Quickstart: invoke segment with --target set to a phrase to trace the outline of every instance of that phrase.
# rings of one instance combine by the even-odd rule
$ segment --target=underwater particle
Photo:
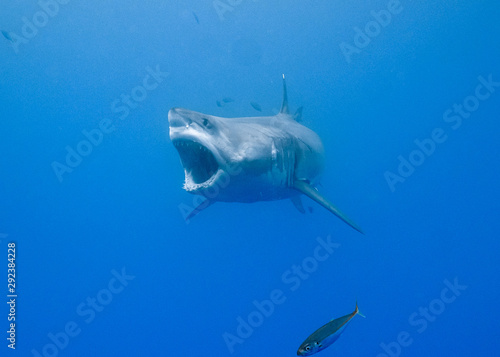
[[[363,317],[365,317],[360,313],[356,302],[355,312],[333,320],[321,327],[308,337],[300,346],[297,352],[297,356],[309,356],[325,349],[335,342],[340,336],[351,319],[358,314]]]
[[[254,102],[250,102],[250,105],[256,110],[260,112],[262,111],[262,109],[260,105],[258,103]]]

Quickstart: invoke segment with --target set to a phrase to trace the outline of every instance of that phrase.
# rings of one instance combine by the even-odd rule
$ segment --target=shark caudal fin
[[[331,202],[324,197],[313,187],[304,181],[296,180],[293,187],[300,192],[304,194],[318,203],[331,212],[350,226],[354,229],[363,234],[364,233],[359,226],[358,226],[352,221],[344,214],[337,209]]]
[[[301,122],[302,120],[302,116],[303,108],[302,106],[298,108],[293,116],[293,119],[298,122]]]
[[[288,100],[287,95],[287,90],[286,85],[285,76],[283,73],[283,100],[282,105],[280,111],[280,113],[289,114]]]

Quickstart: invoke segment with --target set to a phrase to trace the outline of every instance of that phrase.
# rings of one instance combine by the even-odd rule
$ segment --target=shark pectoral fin
[[[203,210],[212,205],[215,202],[208,199],[206,199],[195,208],[191,211],[185,219],[188,221],[191,219]]]
[[[305,214],[305,210],[303,206],[302,201],[300,197],[301,196],[295,196],[291,198],[291,200],[294,205],[300,213]]]
[[[293,187],[300,192],[304,194],[318,203],[327,209],[335,215],[360,233],[364,234],[360,227],[353,222],[345,215],[341,212],[328,200],[324,197],[313,187],[304,181],[296,180]]]

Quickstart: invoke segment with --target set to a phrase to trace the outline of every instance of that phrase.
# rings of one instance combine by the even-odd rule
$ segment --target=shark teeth
[[[179,154],[185,173],[185,182],[184,187],[187,191],[191,191],[200,188],[201,186],[208,187],[215,177],[215,175],[219,170],[219,166],[214,156],[210,150],[201,144],[195,141],[186,139],[176,139],[173,143]]]
[[[209,188],[210,187],[216,182],[223,173],[223,170],[219,169],[217,172],[206,181],[202,183],[198,184],[194,183],[192,179],[191,172],[185,172],[186,178],[183,187],[187,192],[193,192],[198,191]]]

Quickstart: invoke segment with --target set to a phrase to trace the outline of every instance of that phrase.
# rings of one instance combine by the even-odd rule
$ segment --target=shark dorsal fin
[[[283,73],[283,100],[281,108],[280,113],[289,114],[288,100],[287,95],[287,90],[286,85],[285,76]]]

